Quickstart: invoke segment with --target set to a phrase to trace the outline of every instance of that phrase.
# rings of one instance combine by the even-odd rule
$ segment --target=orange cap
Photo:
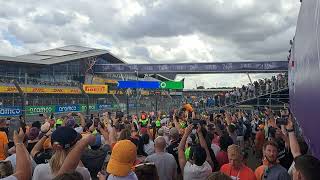
[[[131,170],[132,166],[133,166],[136,159],[137,153],[137,149],[135,145],[129,140],[121,140],[116,143],[112,150],[112,153],[107,168],[107,172],[115,176],[121,176],[119,177],[127,176]]]
[[[193,112],[193,109],[191,105],[189,104],[185,104],[184,107],[187,111],[192,112]]]

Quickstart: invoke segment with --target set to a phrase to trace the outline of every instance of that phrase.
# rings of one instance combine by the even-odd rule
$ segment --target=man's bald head
[[[163,136],[160,136],[156,138],[155,141],[155,148],[160,151],[164,151],[164,150],[166,146],[166,142]]]

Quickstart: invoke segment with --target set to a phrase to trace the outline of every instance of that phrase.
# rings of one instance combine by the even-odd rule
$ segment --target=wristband
[[[294,132],[294,129],[287,129],[287,131],[288,133],[293,132]]]
[[[24,144],[22,143],[16,143],[15,146],[19,145],[23,145],[24,147]]]

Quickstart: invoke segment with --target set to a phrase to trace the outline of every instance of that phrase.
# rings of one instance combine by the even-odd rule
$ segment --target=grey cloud
[[[43,37],[41,33],[35,28],[33,27],[20,25],[15,23],[11,23],[8,28],[8,31],[13,34],[16,38],[24,42],[25,43],[35,43],[42,39],[43,39]]]
[[[39,14],[34,17],[34,21],[35,23],[44,24],[54,25],[59,26],[63,26],[71,22],[75,17],[76,16],[72,13],[68,12],[63,13],[58,11],[49,11],[43,14]]]
[[[130,22],[130,26],[122,32],[122,35],[131,38],[135,38],[147,36],[156,37],[163,37],[174,36],[198,32],[206,34],[210,36],[228,38],[235,41],[257,41],[262,40],[271,35],[279,32],[295,24],[295,17],[288,16],[282,11],[282,7],[279,2],[275,0],[263,1],[255,1],[252,7],[243,9],[239,8],[232,8],[230,1],[226,1],[225,5],[220,5],[212,1],[201,0],[196,2],[190,1],[169,1],[167,0],[160,5],[152,8],[148,8],[146,14],[134,17]],[[272,15],[276,17],[276,22],[268,22]]]

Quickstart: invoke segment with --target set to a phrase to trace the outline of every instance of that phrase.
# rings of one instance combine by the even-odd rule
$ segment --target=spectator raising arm
[[[198,124],[197,132],[199,139],[201,147],[205,149],[207,157],[206,156],[206,160],[213,168],[214,166],[214,165],[212,161],[210,153],[206,142],[205,139],[201,130],[201,126]]]
[[[98,125],[98,130],[100,130],[100,132],[103,137],[105,141],[105,144],[107,144],[111,146],[113,145],[110,143],[109,137],[109,133],[106,127],[99,127]]]
[[[16,163],[17,161],[16,168],[16,172],[12,175],[14,176],[19,180],[27,180],[31,179],[31,166],[32,168],[30,157],[28,152],[26,148],[23,143],[23,140],[25,135],[22,129],[21,127],[18,135],[16,131],[14,132],[14,136],[13,138],[16,149]]]
[[[180,131],[180,125],[176,116],[176,109],[173,115],[173,120],[174,124],[178,131],[179,133]]]
[[[32,158],[34,158],[38,152],[39,153],[42,149],[43,145],[47,138],[49,138],[51,136],[52,132],[50,129],[36,144],[33,148],[30,154],[31,154]]]
[[[182,138],[178,147],[178,157],[179,163],[181,170],[183,170],[185,166],[186,162],[185,154],[184,152],[187,139],[191,132],[192,132],[193,126],[191,123],[185,130],[185,132]]]
[[[81,113],[77,113],[78,117],[79,115],[81,127],[84,128],[86,125],[85,118],[83,114]]]
[[[96,138],[92,135],[90,135],[85,138],[81,139],[70,152],[67,156],[65,160],[58,173],[58,175],[61,175],[67,172],[68,172],[72,171],[76,169],[79,163],[81,156],[81,155],[86,147],[90,144],[94,143]]]
[[[297,140],[294,130],[292,119],[292,117],[290,114],[288,118],[288,123],[286,127],[288,133],[289,139],[290,149],[293,156],[295,158],[301,155],[301,152],[300,147]]]

